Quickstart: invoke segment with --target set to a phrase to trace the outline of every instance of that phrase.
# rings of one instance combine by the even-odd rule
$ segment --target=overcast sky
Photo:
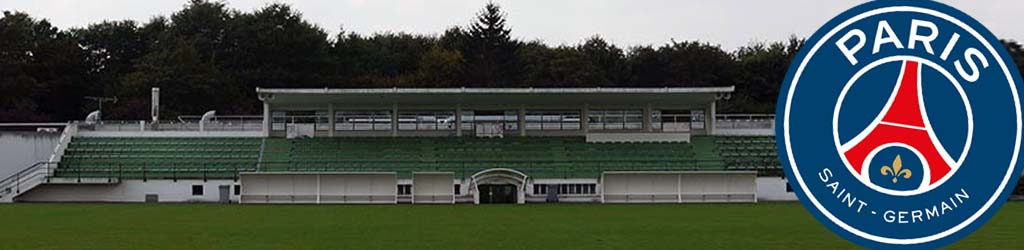
[[[807,36],[829,19],[844,10],[864,1],[838,0],[667,0],[661,1],[613,0],[494,0],[507,10],[513,36],[525,40],[541,40],[552,45],[575,44],[587,37],[597,34],[620,46],[663,44],[671,40],[699,40],[720,44],[728,50],[756,41],[773,41],[785,39],[791,35]],[[340,28],[364,34],[387,31],[401,31],[420,34],[436,34],[451,26],[467,24],[488,0],[227,0],[228,6],[237,10],[250,11],[275,2],[289,3],[303,14],[305,18],[335,35]],[[45,18],[61,28],[79,27],[104,20],[134,19],[144,22],[154,16],[167,15],[182,8],[186,0],[1,0],[0,9],[24,11],[35,17]],[[1024,22],[1019,15],[1024,9],[1024,0],[995,0],[975,1],[959,0],[955,1],[941,1],[959,8],[978,19],[1001,38],[1024,40]]]

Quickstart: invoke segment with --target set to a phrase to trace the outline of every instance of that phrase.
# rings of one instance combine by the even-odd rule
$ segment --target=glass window
[[[528,111],[526,114],[526,130],[580,130],[580,116],[579,111]]]
[[[272,112],[271,116],[272,124],[272,130],[275,131],[283,131],[286,129],[286,125],[287,121],[285,112]]]
[[[203,185],[192,185],[192,195],[195,196],[200,196],[204,195],[204,190]]]
[[[474,125],[475,123],[475,116],[473,111],[463,111],[461,114],[461,123],[460,125],[462,130],[466,131],[470,131],[475,129]]]
[[[662,129],[662,122],[661,111],[657,110],[652,110],[651,113],[651,125],[653,129],[658,130]]]
[[[704,110],[691,110],[691,116],[690,114],[691,120],[690,119],[691,124],[691,128],[698,129],[703,129],[704,127],[705,117]]]
[[[637,130],[643,128],[643,110],[593,110],[588,113],[589,124],[589,128],[593,130]]]
[[[401,184],[399,185],[398,186],[398,195],[411,195],[412,193],[412,185],[408,184]]]
[[[455,130],[455,116],[454,112],[399,112],[399,130]]]
[[[391,130],[391,111],[381,110],[379,111],[340,111],[336,112],[336,119],[335,130],[342,131],[387,131]]]
[[[315,125],[315,130],[320,131],[325,131],[329,129],[330,128],[329,123],[329,119],[328,115],[326,111],[318,111],[314,113],[314,118],[316,122]]]

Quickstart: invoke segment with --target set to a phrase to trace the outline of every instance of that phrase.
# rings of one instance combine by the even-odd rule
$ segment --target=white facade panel
[[[602,202],[607,203],[672,203],[695,202],[757,202],[757,185],[755,172],[697,172],[605,172],[602,176]]]

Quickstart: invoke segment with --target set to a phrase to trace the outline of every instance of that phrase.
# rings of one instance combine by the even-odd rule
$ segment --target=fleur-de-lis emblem
[[[892,178],[893,183],[897,183],[898,179],[897,178],[902,176],[904,179],[908,179],[912,176],[912,172],[908,169],[904,169],[902,166],[902,163],[900,155],[897,155],[894,160],[891,166],[883,166],[881,169],[881,174],[886,176],[893,175],[893,180]]]

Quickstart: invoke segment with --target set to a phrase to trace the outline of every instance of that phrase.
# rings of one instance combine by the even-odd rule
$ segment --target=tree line
[[[0,121],[61,121],[81,119],[98,105],[84,96],[117,96],[118,103],[104,105],[104,119],[148,119],[150,87],[161,87],[162,117],[201,114],[210,109],[222,114],[258,114],[262,111],[255,94],[255,87],[273,88],[474,87],[665,87],[736,86],[736,92],[718,106],[722,113],[771,113],[790,61],[805,42],[798,38],[769,43],[754,43],[729,52],[714,44],[698,41],[674,41],[658,46],[645,45],[621,48],[596,35],[574,45],[548,45],[539,40],[527,41],[511,38],[504,11],[497,4],[486,4],[468,25],[454,26],[433,36],[393,32],[364,35],[342,30],[332,37],[322,28],[305,21],[301,14],[286,4],[272,4],[251,12],[235,11],[219,1],[190,0],[181,10],[140,23],[130,20],[100,22],[79,28],[61,29],[26,13],[5,11],[0,19],[0,106]],[[1006,41],[1019,66],[1024,50],[1019,43]]]

